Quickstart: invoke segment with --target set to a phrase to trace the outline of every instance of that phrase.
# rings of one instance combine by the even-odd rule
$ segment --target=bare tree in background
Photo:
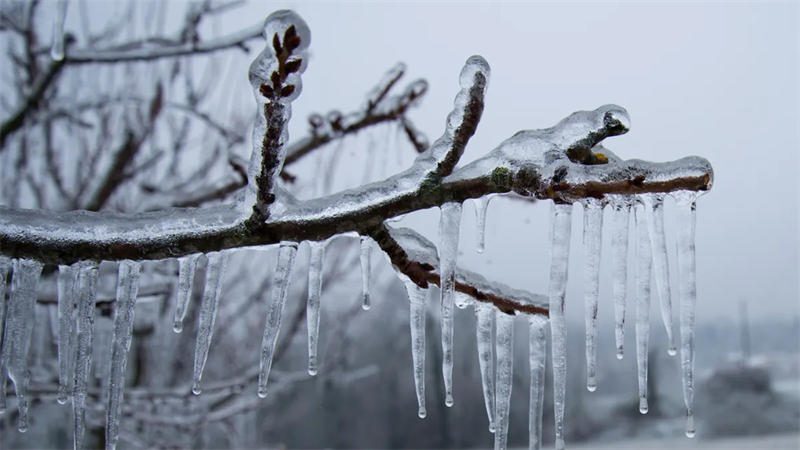
[[[424,295],[430,285],[442,285],[445,392],[450,399],[447,363],[452,368],[452,299],[457,295],[491,311],[491,323],[516,314],[548,317],[547,296],[518,291],[456,268],[451,235],[457,240],[462,201],[497,194],[551,200],[560,205],[624,198],[629,211],[633,196],[708,190],[712,181],[711,166],[700,157],[662,164],[621,160],[599,144],[603,139],[627,132],[627,112],[613,105],[574,114],[551,129],[518,132],[480,160],[456,167],[480,120],[490,70],[481,57],[472,57],[461,72],[461,86],[443,136],[431,145],[406,115],[424,95],[428,85],[420,79],[400,88],[405,66],[394,67],[368,92],[361,108],[348,114],[311,115],[306,137],[286,142],[292,100],[300,93],[309,35],[297,15],[280,12],[269,21],[229,35],[207,37],[200,34],[201,25],[238,3],[201,2],[188,4],[180,30],[166,31],[166,3],[129,3],[122,14],[98,29],[83,1],[70,3],[82,19],[79,35],[62,32],[65,2],[2,2],[0,26],[6,43],[0,121],[0,269],[6,326],[3,341],[3,364],[21,400],[73,402],[76,446],[114,446],[117,438],[134,447],[264,445],[242,431],[240,418],[256,410],[292,409],[280,401],[281,391],[307,381],[307,373],[269,369],[288,353],[289,343],[307,321],[311,341],[317,342],[319,289],[332,290],[360,260],[369,281],[371,248],[376,243],[408,287],[414,328],[414,295]],[[380,127],[394,127],[419,155],[411,167],[384,180],[339,193],[329,193],[330,183],[315,181],[315,198],[300,201],[291,192],[304,182],[291,165],[314,152],[333,152],[345,138]],[[246,57],[250,46],[262,46],[263,35],[267,46],[251,66],[250,77],[258,106],[252,139],[248,136],[252,113],[226,109],[223,86],[241,82],[241,73],[219,73],[233,59]],[[325,383],[343,383],[369,375],[371,367],[355,367],[345,356],[353,314],[345,307],[335,325],[322,370],[337,374]],[[411,230],[395,228],[386,220],[430,207],[442,207],[442,242],[438,248]],[[29,340],[17,325],[26,313],[13,303],[24,287],[17,274],[34,273],[34,336]],[[289,283],[299,242],[309,242],[308,283]],[[6,411],[3,428],[27,428],[26,407]],[[226,441],[203,441],[209,423],[228,431]],[[370,306],[370,287],[366,285],[351,309]],[[213,332],[214,363],[204,367]],[[30,378],[15,359],[30,360]],[[498,427],[507,415],[496,401]],[[251,350],[258,342],[264,332],[260,359]],[[337,173],[323,170],[316,177],[330,180]],[[556,315],[551,322],[554,334],[563,326]],[[283,314],[286,297],[299,299]],[[550,302],[564,295],[551,287]],[[268,301],[266,331],[261,305]],[[274,277],[263,277],[264,267],[273,268]],[[83,441],[82,428],[88,428],[91,441]],[[425,414],[423,389],[419,414]],[[498,373],[501,368],[498,324]],[[360,249],[349,242],[360,236]]]

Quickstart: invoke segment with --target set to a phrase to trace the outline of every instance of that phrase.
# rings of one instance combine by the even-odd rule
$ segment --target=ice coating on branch
[[[371,306],[370,291],[371,256],[371,250],[370,243],[371,239],[367,236],[360,236],[360,259],[361,277],[362,299],[362,310],[369,310]]]
[[[67,0],[57,0],[55,7],[55,16],[53,22],[51,51],[50,52],[51,58],[55,61],[59,61],[63,60],[65,55],[64,52],[65,43],[64,26],[66,17],[68,2]]]
[[[261,347],[258,386],[258,397],[266,398],[268,392],[267,388],[269,376],[278,336],[280,329],[283,312],[288,294],[288,288],[297,250],[297,242],[280,242],[269,300],[263,337]]]
[[[650,237],[653,259],[653,268],[655,276],[655,284],[659,297],[662,320],[666,331],[668,342],[668,352],[671,356],[677,353],[673,336],[671,294],[668,259],[663,216],[664,194],[644,194],[640,196],[645,206],[645,211],[648,230]]]
[[[694,369],[695,351],[694,338],[695,308],[697,296],[696,281],[695,233],[696,221],[696,200],[697,194],[694,192],[682,191],[672,194],[676,200],[678,217],[678,243],[677,262],[679,283],[680,309],[680,323],[682,388],[687,414],[686,435],[691,438],[695,436],[695,431],[693,407],[694,397]]]
[[[543,434],[542,423],[544,400],[546,357],[546,332],[547,320],[540,316],[532,315],[528,317],[529,325],[529,355],[530,377],[529,422],[529,450],[539,450],[542,445]]]
[[[639,412],[645,415],[648,411],[647,388],[648,366],[648,353],[650,322],[650,306],[652,267],[652,256],[649,232],[645,218],[646,214],[646,206],[641,203],[637,203],[634,208],[636,227],[636,296],[637,300],[635,329],[636,333],[636,346],[639,400]]]
[[[197,262],[201,254],[193,254],[178,259],[179,266],[179,270],[175,309],[173,323],[173,331],[177,333],[181,332],[183,328],[183,323],[187,310],[188,303],[191,297]]]
[[[114,316],[114,327],[111,352],[111,364],[107,384],[106,433],[106,449],[115,449],[119,437],[120,419],[128,354],[131,343],[136,299],[139,285],[139,278],[141,266],[139,262],[124,260],[119,263],[116,298]]]
[[[77,299],[76,295],[77,281],[79,272],[78,265],[60,265],[57,282],[58,298],[58,320],[59,326],[58,339],[59,385],[57,401],[61,404],[66,404],[70,393],[73,380],[73,373],[75,342],[75,322],[77,310]]]
[[[410,308],[410,317],[409,321],[411,340],[411,348],[413,368],[413,374],[418,405],[418,418],[426,418],[425,385],[426,309],[427,290],[419,287],[411,280],[402,275],[400,277],[404,284],[409,298]]]
[[[73,442],[75,450],[80,450],[85,447],[84,443],[86,404],[89,376],[92,365],[92,352],[95,311],[95,303],[97,292],[98,270],[97,263],[88,261],[78,263],[78,307],[76,331],[77,335],[77,348],[74,369],[74,375],[72,399],[73,411]]]
[[[487,195],[476,199],[475,204],[477,235],[477,249],[478,253],[483,253],[485,249],[485,238],[486,216],[491,196]]]
[[[375,108],[378,104],[385,96],[391,88],[403,75],[406,71],[406,64],[399,62],[385,73],[383,77],[367,94],[365,103],[362,108],[369,111]]]
[[[310,250],[308,276],[308,283],[307,314],[306,312],[308,335],[308,373],[313,376],[317,374],[318,368],[317,354],[318,346],[320,314],[320,306],[322,287],[322,281],[323,265],[325,242],[310,242]]]
[[[551,264],[548,290],[550,301],[549,311],[550,315],[553,377],[555,429],[556,449],[563,449],[565,445],[564,440],[564,422],[566,379],[566,343],[565,298],[568,273],[571,230],[571,222],[572,204],[554,204],[551,222]]]
[[[475,304],[476,324],[477,346],[483,393],[489,424],[489,431],[495,433],[495,406],[494,365],[494,345],[493,332],[495,321],[495,308],[491,305],[479,302]]]
[[[604,203],[597,199],[588,199],[584,201],[583,241],[585,257],[584,286],[585,320],[585,343],[587,382],[587,391],[594,392],[597,387],[596,377],[597,357],[597,323],[599,288],[599,278],[602,242],[603,212]]]
[[[202,299],[198,316],[198,320],[193,369],[192,391],[196,396],[201,393],[200,383],[211,343],[218,307],[219,299],[222,287],[227,256],[225,252],[215,252],[207,254],[206,280]]]
[[[30,372],[28,368],[28,358],[32,333],[34,325],[34,307],[37,296],[37,289],[43,265],[35,260],[20,259],[12,261],[13,270],[11,282],[11,289],[6,312],[3,343],[3,358],[9,379],[13,382],[17,398],[19,415],[17,423],[19,432],[25,432],[28,428],[28,402],[27,391],[30,380]],[[5,384],[5,374],[1,373],[0,377]]]
[[[454,202],[449,202],[441,205],[441,210],[439,230],[440,244],[438,248],[440,265],[441,293],[441,317],[442,349],[443,353],[442,362],[442,369],[446,395],[445,404],[449,407],[453,405],[452,379],[453,361],[454,306],[455,302],[455,277],[462,204]]]
[[[619,196],[611,196],[612,210],[612,239],[611,243],[612,285],[612,295],[614,306],[616,357],[622,360],[624,348],[624,330],[627,287],[628,253],[629,229],[629,222],[631,205],[629,197]]]
[[[495,413],[496,427],[494,435],[494,450],[503,450],[507,449],[507,440],[509,421],[511,395],[513,383],[513,336],[514,316],[495,310],[496,320],[496,353],[497,357],[496,376],[496,409]]]

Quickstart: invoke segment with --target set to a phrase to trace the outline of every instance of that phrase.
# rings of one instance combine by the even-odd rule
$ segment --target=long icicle
[[[281,242],[278,253],[277,264],[275,269],[266,320],[260,355],[260,366],[257,395],[264,399],[268,394],[267,386],[274,353],[280,329],[282,316],[288,293],[288,287],[297,249],[297,242]]]
[[[509,424],[510,402],[513,383],[513,334],[514,316],[495,310],[497,331],[496,342],[497,365],[496,370],[496,409],[495,413],[496,423],[496,429],[494,435],[494,450],[503,450],[507,449],[507,437]]]
[[[74,450],[82,450],[84,446],[86,397],[88,388],[88,380],[92,365],[93,330],[94,324],[98,271],[97,263],[88,261],[79,263],[78,286],[78,304],[79,308],[77,316],[76,329],[77,336],[74,369],[74,375],[72,399],[74,424],[73,429],[73,444]]]
[[[74,359],[75,333],[74,333],[76,314],[76,300],[77,279],[79,272],[77,265],[61,265],[59,269],[57,284],[58,294],[58,322],[59,326],[58,349],[59,371],[59,388],[57,400],[61,405],[66,403],[70,393],[73,379],[72,375]]]
[[[495,308],[491,305],[481,302],[475,302],[477,345],[483,393],[489,424],[489,432],[494,433],[496,429],[495,418],[494,354],[494,347],[493,332],[495,321]]]
[[[317,375],[318,369],[318,346],[320,315],[320,306],[322,287],[322,281],[323,265],[325,242],[310,242],[310,251],[308,275],[308,284],[307,311],[306,316],[307,320],[308,340],[308,373],[313,376]]]
[[[564,422],[566,379],[566,341],[565,298],[568,273],[571,232],[571,222],[572,204],[555,204],[553,210],[551,235],[552,237],[550,278],[548,291],[549,295],[549,307],[551,336],[554,400],[555,432],[555,447],[560,450],[565,448],[564,433]]]
[[[475,200],[476,225],[477,231],[477,252],[482,254],[485,250],[485,235],[486,219],[489,203],[492,197],[488,195],[485,195]]]
[[[646,194],[642,196],[645,206],[645,214],[647,214],[647,225],[650,238],[656,289],[659,296],[662,321],[666,331],[668,343],[668,353],[671,357],[677,354],[673,333],[672,308],[668,258],[663,218],[664,194]]]
[[[65,56],[65,41],[64,26],[67,12],[68,0],[57,0],[55,9],[56,15],[53,20],[52,41],[50,52],[52,60],[57,61],[63,60]]]
[[[542,445],[543,434],[542,423],[544,400],[546,357],[546,331],[547,321],[543,316],[533,315],[529,317],[529,353],[530,377],[529,422],[529,450],[539,450]]]
[[[452,407],[454,403],[452,382],[453,362],[454,307],[455,301],[455,277],[460,225],[462,209],[461,203],[449,202],[441,206],[441,211],[439,231],[440,244],[438,249],[441,275],[441,327],[443,356],[442,361],[442,370],[446,396],[445,401],[445,406]]]
[[[360,236],[360,259],[362,290],[362,309],[366,311],[371,308],[370,288],[371,258],[370,238],[367,236]]]
[[[126,260],[119,263],[112,343],[110,372],[107,383],[106,440],[106,449],[112,450],[116,448],[119,434],[119,421],[122,403],[128,354],[131,343],[136,298],[138,293],[140,269],[140,263],[134,261]]]
[[[631,205],[629,197],[622,197],[613,199],[612,225],[612,295],[614,305],[616,358],[622,360],[624,352],[624,331],[627,290],[628,254],[630,212]]]
[[[681,362],[683,394],[687,413],[686,436],[692,438],[696,433],[693,410],[694,394],[694,362],[695,358],[694,337],[695,309],[697,296],[696,281],[695,233],[696,225],[696,192],[680,192],[672,195],[677,199],[678,222],[680,227],[678,235],[678,261],[680,309]]]
[[[636,323],[635,327],[639,399],[639,412],[645,414],[649,411],[648,402],[647,382],[648,374],[648,352],[650,325],[650,305],[652,269],[652,257],[648,226],[646,222],[646,205],[637,202],[635,210],[637,240],[636,293],[637,298],[636,317]]]
[[[599,278],[602,241],[603,213],[603,203],[597,199],[588,199],[584,201],[583,241],[585,257],[584,284],[585,324],[585,345],[587,380],[586,388],[590,392],[594,392],[597,388],[596,374],[597,362],[597,323],[599,288]]]
[[[211,343],[218,307],[219,299],[223,283],[227,254],[223,252],[208,253],[207,262],[205,286],[198,316],[198,327],[195,348],[193,371],[192,393],[198,396],[201,392],[200,383]]]
[[[418,418],[425,418],[427,414],[426,410],[425,391],[425,366],[426,344],[426,299],[428,294],[428,290],[419,287],[412,281],[401,275],[409,297],[410,311],[410,316],[409,321],[411,340],[411,348],[413,368],[413,374],[418,405]]]
[[[4,335],[3,357],[7,365],[8,376],[14,385],[18,404],[18,431],[23,432],[27,431],[29,422],[27,390],[30,379],[30,372],[28,368],[28,358],[32,333],[34,326],[34,307],[37,296],[37,289],[43,266],[38,261],[30,260],[14,260],[11,284],[11,291],[7,308]]]
[[[173,332],[180,333],[183,329],[183,322],[186,315],[188,305],[191,297],[197,262],[200,256],[199,253],[178,258],[179,266],[178,284],[177,291],[173,322]]]
[[[8,275],[11,271],[12,263],[11,259],[6,257],[0,256],[0,414],[4,414],[6,409],[6,362],[3,356],[4,350],[3,351],[5,341],[4,334],[7,304],[6,297]]]

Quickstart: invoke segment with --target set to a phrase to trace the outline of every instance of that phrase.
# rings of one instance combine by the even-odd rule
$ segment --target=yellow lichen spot
[[[601,153],[597,152],[599,153],[594,153],[595,164],[607,164],[608,162],[608,158],[605,154]]]

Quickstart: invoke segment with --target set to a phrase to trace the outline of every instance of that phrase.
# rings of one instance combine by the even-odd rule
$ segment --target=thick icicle
[[[696,297],[697,299],[696,282],[695,237],[696,215],[696,192],[680,192],[674,194],[677,204],[679,230],[678,235],[678,268],[680,307],[681,364],[683,393],[687,413],[686,436],[691,438],[696,435],[693,410],[694,390],[694,330]]]
[[[179,270],[175,309],[173,323],[173,331],[177,333],[181,332],[183,328],[183,322],[187,311],[187,307],[191,296],[197,262],[200,256],[199,254],[195,254],[179,258]]]
[[[555,430],[555,449],[561,449],[565,448],[564,435],[564,421],[566,378],[566,343],[565,298],[568,275],[569,256],[571,233],[571,221],[572,205],[566,204],[556,204],[553,211],[551,235],[552,239],[550,276],[548,292],[550,301],[549,302],[553,374]]]
[[[668,258],[664,227],[663,207],[664,194],[645,194],[641,196],[645,206],[645,211],[653,258],[653,269],[655,276],[655,284],[659,297],[662,320],[666,331],[668,342],[668,354],[674,356],[677,352],[673,335],[671,293]]]
[[[19,415],[18,420],[18,431],[23,432],[27,431],[28,425],[28,405],[27,390],[30,379],[30,372],[28,368],[28,357],[32,333],[34,325],[34,307],[37,295],[37,288],[43,265],[35,260],[13,260],[13,269],[10,295],[7,308],[4,329],[3,358],[9,378],[13,382],[17,398]]]
[[[56,15],[53,22],[51,53],[51,58],[55,61],[60,61],[64,59],[64,49],[65,43],[64,26],[66,17],[68,2],[67,0],[57,0],[55,9]]]
[[[636,293],[637,300],[635,329],[636,333],[636,346],[638,381],[639,397],[639,412],[645,415],[648,411],[647,388],[648,366],[648,353],[650,322],[650,299],[651,293],[652,259],[649,231],[644,217],[646,213],[646,206],[638,202],[635,207],[636,231],[637,236]]]
[[[440,265],[441,289],[441,330],[443,357],[442,362],[442,370],[446,396],[444,404],[450,408],[454,404],[452,382],[453,359],[454,310],[455,298],[455,277],[460,225],[462,209],[462,204],[455,202],[448,202],[441,206],[440,224],[439,228],[440,244],[438,249]]]
[[[547,320],[541,316],[530,316],[529,321],[529,347],[530,381],[529,418],[529,450],[537,450],[541,449],[543,436],[542,423],[544,399],[546,357],[546,332]]]
[[[6,301],[7,279],[12,267],[12,261],[8,258],[0,256],[0,414],[4,414],[6,407],[6,391],[5,387],[6,383],[6,372],[5,368],[6,364],[5,358],[2,354],[4,353],[2,344],[4,340],[4,326],[6,315]]]
[[[281,242],[278,253],[277,262],[273,278],[272,288],[267,312],[265,328],[262,341],[260,360],[260,366],[257,395],[262,398],[266,398],[268,380],[281,323],[282,316],[288,292],[288,287],[297,249],[297,243],[291,242]]]
[[[417,399],[418,401],[418,418],[426,418],[425,385],[426,325],[426,306],[427,290],[419,287],[412,281],[402,276],[408,295],[410,304],[410,317],[409,322],[410,326],[413,373]]]
[[[612,293],[614,306],[616,355],[618,359],[622,359],[624,350],[624,330],[627,288],[628,253],[630,209],[631,205],[628,196],[613,200],[612,225]]]
[[[491,196],[486,195],[475,200],[475,205],[477,236],[477,253],[483,253],[485,249],[485,238],[486,216]]]
[[[370,291],[371,254],[370,242],[370,238],[366,236],[360,236],[360,263],[361,271],[362,293],[362,310],[369,310],[371,306]]]
[[[603,203],[597,199],[588,199],[584,201],[583,241],[585,257],[584,283],[585,323],[585,343],[587,382],[586,386],[590,392],[594,392],[597,387],[596,377],[597,355],[597,323],[599,288],[599,277],[602,241],[603,211]]]
[[[496,409],[495,413],[496,427],[494,435],[494,450],[506,450],[509,420],[511,392],[513,384],[513,334],[514,316],[496,310],[496,353],[497,357],[496,378]]]
[[[323,261],[324,257],[324,242],[310,242],[310,254],[308,274],[308,286],[307,309],[306,317],[307,319],[308,341],[308,373],[313,376],[317,374],[318,370],[317,352],[318,346],[320,314],[320,306],[322,286]]]
[[[138,292],[140,269],[140,263],[134,261],[126,260],[119,263],[114,320],[114,328],[112,340],[111,363],[107,389],[106,442],[106,449],[116,449],[119,433],[119,419],[122,403],[128,353],[130,348],[134,317],[135,302]]]
[[[73,442],[74,450],[80,450],[84,448],[85,414],[89,375],[91,371],[92,363],[93,333],[98,272],[97,262],[83,262],[79,264],[78,285],[78,314],[76,327],[77,337],[77,344],[76,359],[74,365],[74,375],[72,399],[74,424],[73,429]]]
[[[198,318],[198,326],[194,358],[192,391],[196,396],[201,393],[200,384],[202,374],[207,358],[213,334],[213,330],[218,308],[218,304],[222,286],[227,255],[222,252],[214,252],[207,255],[207,262],[205,286]]]
[[[495,433],[495,398],[494,375],[494,348],[493,331],[495,320],[495,309],[492,305],[481,302],[476,302],[475,309],[476,317],[477,345],[483,393],[489,424],[489,431]]]
[[[58,348],[59,370],[59,388],[57,400],[61,405],[67,403],[73,380],[72,374],[74,361],[75,337],[75,322],[77,310],[76,285],[79,272],[77,265],[67,266],[62,264],[59,268],[59,273],[57,282],[58,288],[58,321],[59,325]]]

